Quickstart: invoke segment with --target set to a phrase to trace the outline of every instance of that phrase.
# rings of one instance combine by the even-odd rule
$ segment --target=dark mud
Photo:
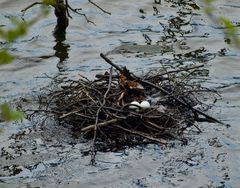
[[[0,66],[0,101],[19,102],[20,97],[28,99],[21,104],[33,108],[37,107],[37,103],[32,99],[45,90],[38,89],[51,84],[51,79],[47,79],[45,74],[52,76],[66,76],[77,79],[79,73],[92,78],[95,74],[105,70],[109,67],[98,57],[100,52],[106,53],[118,63],[127,66],[138,73],[146,72],[164,64],[170,67],[176,63],[185,64],[204,63],[208,71],[202,74],[202,84],[209,88],[218,89],[222,97],[208,113],[227,123],[232,124],[230,128],[208,123],[199,124],[203,132],[199,135],[195,132],[188,136],[189,143],[185,147],[175,141],[170,149],[154,145],[127,149],[119,152],[97,153],[97,166],[90,166],[90,157],[88,153],[90,142],[83,143],[66,128],[58,126],[51,120],[41,123],[44,119],[40,116],[32,122],[25,120],[23,122],[7,124],[1,123],[0,127],[4,127],[4,132],[0,136],[1,149],[0,156],[0,187],[229,187],[238,187],[240,183],[239,168],[240,164],[239,117],[240,104],[239,51],[231,48],[224,41],[222,28],[211,22],[202,11],[202,4],[200,0],[195,3],[191,1],[162,1],[162,5],[150,0],[142,2],[130,1],[124,2],[106,1],[98,1],[104,8],[112,12],[111,16],[106,15],[93,7],[86,1],[73,0],[71,5],[80,6],[98,26],[87,24],[83,17],[76,16],[70,23],[67,33],[66,38],[58,38],[52,35],[56,20],[53,14],[36,24],[25,38],[17,41],[10,47],[12,52],[18,56],[12,65]],[[0,16],[3,26],[9,24],[6,15],[20,15],[19,11],[32,1],[19,1],[15,2],[0,0],[1,11]],[[238,0],[229,1],[219,0],[216,4],[220,14],[224,15],[235,22],[239,22],[239,4]],[[38,8],[26,13],[26,19],[31,17]]]

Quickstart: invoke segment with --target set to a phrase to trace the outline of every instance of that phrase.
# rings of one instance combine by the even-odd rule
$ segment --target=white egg
[[[150,108],[150,103],[147,101],[143,101],[140,103],[140,107],[144,109],[146,109]]]
[[[138,106],[140,106],[140,103],[136,101],[132,101],[129,106],[130,109],[138,109],[137,105]],[[131,105],[132,104],[134,105]]]

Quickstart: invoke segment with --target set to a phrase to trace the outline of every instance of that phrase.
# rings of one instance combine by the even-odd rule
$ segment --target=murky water
[[[171,148],[163,148],[153,145],[142,148],[128,149],[124,151],[115,153],[97,153],[97,166],[89,166],[90,157],[83,154],[89,148],[89,143],[80,143],[78,139],[72,138],[68,129],[55,125],[51,122],[47,122],[43,125],[31,123],[26,120],[16,124],[0,124],[6,131],[0,135],[1,150],[0,161],[0,186],[7,187],[225,187],[232,188],[239,187],[240,181],[240,139],[239,117],[240,105],[240,78],[239,74],[240,66],[240,51],[229,47],[224,41],[222,28],[211,22],[202,11],[202,2],[198,0],[194,2],[186,0],[181,1],[163,0],[161,4],[157,4],[155,0],[135,1],[110,1],[97,0],[98,4],[113,14],[109,15],[105,14],[85,0],[70,0],[72,7],[81,7],[86,14],[97,26],[86,22],[84,17],[72,14],[73,18],[67,31],[66,38],[55,38],[52,33],[54,29],[56,20],[53,13],[33,26],[26,37],[18,40],[9,47],[17,57],[13,64],[0,66],[0,102],[7,101],[17,101],[21,97],[29,98],[41,92],[41,88],[47,85],[52,81],[45,76],[61,76],[76,77],[81,74],[92,78],[96,72],[105,71],[109,66],[98,56],[101,52],[106,53],[116,62],[140,73],[158,67],[163,63],[173,63],[181,60],[184,64],[202,62],[209,70],[209,77],[205,83],[207,87],[218,89],[223,99],[217,101],[216,106],[208,113],[232,125],[230,128],[208,123],[199,125],[204,132],[199,135],[190,135],[188,146],[178,146]],[[9,22],[7,16],[16,15],[20,16],[20,10],[35,1],[18,1],[0,0],[0,24],[8,26]],[[238,0],[220,0],[216,3],[217,13],[230,19],[235,23],[239,23],[239,16],[240,6]],[[36,7],[26,13],[25,20],[33,17],[40,8]],[[195,51],[194,55],[187,56],[190,51]],[[219,52],[226,49],[224,54]]]

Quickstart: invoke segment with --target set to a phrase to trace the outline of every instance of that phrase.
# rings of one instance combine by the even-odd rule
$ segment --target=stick
[[[118,66],[115,64],[102,53],[100,53],[100,55],[107,63],[111,65],[118,70],[118,71],[123,72],[123,69],[122,69]]]
[[[68,1],[69,0],[65,0],[66,10],[66,12],[69,18],[72,18],[69,12],[68,8],[70,7]]]
[[[193,69],[197,69],[205,66],[202,64],[200,65],[189,67],[181,68],[181,69],[169,71],[161,74],[156,75],[156,76],[151,77],[149,78],[159,77],[163,76],[167,74],[177,73],[185,71],[188,71]],[[109,78],[109,75],[100,74],[96,74],[96,76],[94,77],[99,78]],[[119,76],[115,76],[117,75],[113,76],[113,78],[119,78]]]
[[[139,81],[140,83],[148,85],[153,87],[161,91],[164,95],[168,95],[182,105],[189,108],[189,107],[186,103],[182,101],[178,98],[174,96],[173,96],[166,90],[165,89],[150,82],[139,78],[132,73],[131,72],[132,78],[133,78]],[[226,126],[230,126],[217,119],[215,118],[210,116],[199,110],[194,108],[195,107],[191,107],[190,109],[195,112],[196,112],[201,115],[202,115],[212,121]],[[123,71],[120,67],[115,64],[103,54],[101,52],[100,56],[108,63],[117,69],[118,71],[123,72]]]
[[[59,118],[62,119],[68,116],[79,112],[81,110],[74,110],[76,111],[72,111],[68,113],[66,113],[60,116]]]
[[[149,140],[155,142],[162,144],[167,144],[167,141],[163,139],[159,138],[156,138],[143,133],[139,131],[131,130],[130,130],[118,125],[115,126],[118,127],[118,128],[130,133],[133,134],[140,136]]]
[[[85,20],[89,23],[91,23],[95,25],[96,25],[93,21],[89,20],[86,14],[78,12],[83,9],[79,8],[77,8],[75,9],[70,6],[67,0],[65,1],[66,5],[67,13],[70,18],[72,18],[70,15],[69,10],[68,12],[68,8],[75,13],[79,15],[84,16]]]
[[[107,121],[100,123],[99,122],[97,126],[100,127],[108,126],[108,125],[121,121],[118,119],[112,119]],[[91,130],[95,128],[95,124],[91,125],[90,125],[81,129],[82,132],[85,132]]]
[[[25,8],[21,10],[21,12],[25,12],[32,7],[39,4],[45,4],[42,2],[37,2],[33,3]]]
[[[165,75],[168,74],[177,73],[190,70],[200,68],[205,66],[202,64],[200,65],[198,65],[190,67],[186,67],[176,70],[168,71],[168,72],[157,75],[157,76],[161,76],[160,77]]]
[[[110,15],[112,14],[109,12],[108,12],[95,3],[90,0],[88,0],[88,1],[99,9],[103,12]]]
[[[92,144],[92,148],[91,152],[92,150],[91,157],[91,164],[94,165],[95,163],[95,156],[96,154],[95,149],[94,145],[95,147],[96,136],[97,138],[97,132],[99,117],[99,115],[102,109],[106,102],[106,98],[111,88],[112,79],[112,75],[113,69],[111,66],[110,70],[109,81],[108,88],[104,95],[103,101],[101,105],[98,109],[96,114],[96,118],[94,126],[94,136]]]

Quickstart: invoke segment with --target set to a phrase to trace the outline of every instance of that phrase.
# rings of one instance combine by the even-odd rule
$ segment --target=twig
[[[99,9],[103,12],[107,14],[111,15],[111,13],[105,10],[95,3],[90,0],[88,0],[89,2],[90,3],[97,7]]]
[[[196,69],[204,67],[204,65],[202,64],[200,65],[190,67],[186,67],[176,70],[168,71],[164,73],[156,75],[158,76],[156,77],[160,77],[163,76],[167,74],[177,73],[185,71],[190,71],[188,70]]]
[[[23,12],[23,13],[27,11],[29,9],[36,5],[41,4],[45,4],[42,2],[37,2],[33,3],[20,11]]]
[[[178,86],[179,86],[188,78],[194,73],[198,70],[195,69],[193,70],[185,76],[178,82],[173,86],[171,94],[172,93],[173,93],[177,87]]]
[[[100,53],[100,55],[107,63],[111,65],[118,70],[118,71],[123,72],[123,69],[118,66],[115,64],[102,53]]]
[[[166,130],[168,128],[158,126],[158,125],[148,120],[145,122],[156,128],[157,129],[162,130]]]
[[[102,127],[110,125],[117,122],[122,121],[119,119],[110,119],[112,120],[105,121],[101,123],[98,123],[97,127]],[[81,129],[81,132],[85,132],[90,130],[95,129],[95,124],[91,125],[90,125]]]
[[[58,118],[62,119],[68,116],[79,112],[80,111],[82,110],[74,110],[76,111],[72,111],[68,113],[62,115]]]
[[[96,114],[96,118],[94,128],[94,136],[92,144],[92,148],[91,152],[92,150],[91,159],[91,164],[94,165],[95,163],[95,145],[97,133],[98,123],[99,119],[99,115],[104,105],[105,105],[107,96],[111,88],[112,79],[112,75],[113,69],[111,66],[110,71],[109,82],[107,91],[105,92],[102,104],[101,105],[98,109]]]
[[[200,65],[193,66],[191,67],[187,67],[181,68],[177,70],[167,71],[165,72],[152,77],[147,78],[149,79],[153,79],[156,78],[161,77],[167,74],[178,73],[185,71],[190,71],[188,70],[196,69],[204,67],[204,65],[202,64]],[[94,77],[99,78],[109,78],[109,75],[100,74],[96,74],[96,76]],[[112,77],[114,78],[118,78],[120,77],[116,75],[114,76]],[[103,59],[105,58],[101,56]]]
[[[147,134],[144,134],[143,132],[132,130],[127,129],[119,125],[114,125],[117,127],[120,129],[121,129],[132,134],[134,134],[140,136],[149,140],[155,142],[162,144],[167,144],[167,141],[166,140],[153,137]]]
[[[78,11],[83,9],[79,8],[75,9],[71,7],[68,3],[68,1],[66,1],[66,3],[67,13],[70,18],[72,18],[69,13],[68,8],[75,13],[79,15],[84,16],[84,17],[88,23],[92,23],[92,24],[96,25],[93,21],[89,20],[86,14],[82,13],[81,13]]]
[[[69,0],[65,0],[66,10],[67,16],[72,19],[72,18],[69,12],[68,7],[70,7],[68,1]]]
[[[82,110],[75,110],[77,111],[72,111],[68,113],[64,114],[63,115],[59,117],[59,119],[63,119],[71,115],[75,115],[89,119],[95,120],[94,119],[96,118],[92,117],[78,113],[78,112]]]

